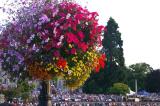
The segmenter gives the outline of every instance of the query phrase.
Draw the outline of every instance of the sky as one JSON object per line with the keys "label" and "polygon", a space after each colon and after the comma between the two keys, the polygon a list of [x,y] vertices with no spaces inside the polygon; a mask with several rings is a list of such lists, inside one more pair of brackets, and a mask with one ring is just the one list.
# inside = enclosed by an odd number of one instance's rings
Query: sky
{"label": "sky", "polygon": [[156,69],[160,68],[160,16],[159,11],[160,13],[160,8],[159,3],[160,5],[160,0],[84,0],[80,2],[84,5],[87,5],[87,8],[91,11],[97,11],[99,14],[99,23],[105,25],[106,25],[109,18],[110,17],[114,18],[116,22],[117,22],[119,26],[119,30],[122,34],[121,36],[123,41],[123,45],[125,61],[126,65],[128,66],[132,64],[144,62],[148,64],[155,69]]}
{"label": "sky", "polygon": [[[117,22],[119,26],[119,30],[122,34],[123,45],[125,61],[126,65],[128,66],[132,64],[143,62],[145,62],[155,69],[156,69],[160,68],[160,26],[160,13],[159,15],[160,8],[159,3],[160,5],[160,0],[79,0],[79,2],[84,6],[85,4],[90,11],[95,11],[99,13],[99,23],[103,25],[106,25],[109,18],[110,17],[114,18],[116,22]],[[0,18],[2,18],[2,14],[0,12]]]}

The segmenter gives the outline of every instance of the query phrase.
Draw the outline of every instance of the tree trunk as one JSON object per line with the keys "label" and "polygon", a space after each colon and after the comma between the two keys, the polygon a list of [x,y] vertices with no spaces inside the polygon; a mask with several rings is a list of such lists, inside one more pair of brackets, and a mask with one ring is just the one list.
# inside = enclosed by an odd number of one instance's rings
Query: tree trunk
{"label": "tree trunk", "polygon": [[41,85],[42,87],[40,91],[39,100],[39,106],[52,106],[51,97],[50,93],[51,95],[50,91],[51,93],[50,88],[50,81],[41,81]]}

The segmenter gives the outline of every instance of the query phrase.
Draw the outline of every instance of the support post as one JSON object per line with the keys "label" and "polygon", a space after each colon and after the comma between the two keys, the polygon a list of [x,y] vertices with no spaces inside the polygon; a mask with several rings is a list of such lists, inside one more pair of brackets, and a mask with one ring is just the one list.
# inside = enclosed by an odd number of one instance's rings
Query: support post
{"label": "support post", "polygon": [[135,79],[135,92],[137,96],[137,79]]}
{"label": "support post", "polygon": [[52,106],[51,96],[50,85],[50,81],[41,81],[41,88],[39,98],[39,105],[37,106]]}

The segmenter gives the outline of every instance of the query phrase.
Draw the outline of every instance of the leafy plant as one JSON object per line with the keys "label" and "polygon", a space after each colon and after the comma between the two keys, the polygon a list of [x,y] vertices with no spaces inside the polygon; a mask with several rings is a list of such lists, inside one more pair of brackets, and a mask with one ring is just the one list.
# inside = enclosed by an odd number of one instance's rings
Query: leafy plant
{"label": "leafy plant", "polygon": [[109,93],[114,94],[121,95],[119,94],[126,95],[126,93],[129,93],[129,89],[128,85],[121,83],[114,83],[112,87],[110,88],[109,89]]}

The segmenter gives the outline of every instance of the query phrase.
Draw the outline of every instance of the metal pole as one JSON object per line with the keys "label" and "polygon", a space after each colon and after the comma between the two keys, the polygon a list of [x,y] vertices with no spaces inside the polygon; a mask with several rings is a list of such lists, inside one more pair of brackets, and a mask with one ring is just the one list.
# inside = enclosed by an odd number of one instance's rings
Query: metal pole
{"label": "metal pole", "polygon": [[137,95],[137,79],[135,79],[135,92]]}
{"label": "metal pole", "polygon": [[41,81],[41,85],[42,87],[40,91],[39,100],[39,105],[37,106],[52,106],[51,97],[50,93],[51,95],[50,90],[50,81]]}
{"label": "metal pole", "polygon": [[48,100],[47,103],[48,105],[46,106],[52,106],[51,95],[51,86],[50,81],[47,81],[47,97],[48,95],[47,100]]}

